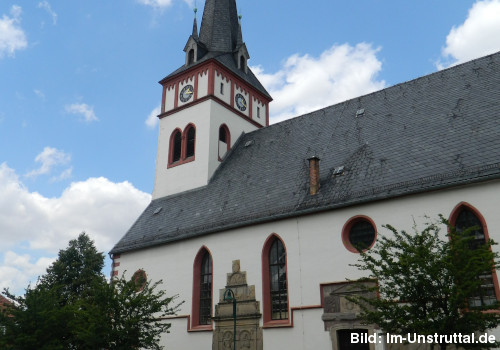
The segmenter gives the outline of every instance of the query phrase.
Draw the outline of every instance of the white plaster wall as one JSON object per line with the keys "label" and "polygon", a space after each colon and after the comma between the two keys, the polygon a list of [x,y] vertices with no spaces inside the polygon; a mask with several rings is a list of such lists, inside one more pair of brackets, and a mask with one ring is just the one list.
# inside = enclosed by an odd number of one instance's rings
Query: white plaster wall
{"label": "white plaster wall", "polygon": [[[215,69],[214,88],[214,95],[229,105],[231,102],[231,81],[222,76],[222,74],[216,70]],[[220,93],[220,87],[222,83],[224,86],[223,90],[223,94]]]}
{"label": "white plaster wall", "polygon": [[249,106],[250,102],[249,94],[244,91],[237,86],[237,84],[234,84],[234,96],[239,93],[244,96],[246,101],[247,101],[247,108],[245,111],[241,111],[237,108],[236,104],[234,104],[234,108],[238,110],[240,112],[247,116],[249,116],[249,112],[250,110]]}
{"label": "white plaster wall", "polygon": [[[252,118],[253,120],[261,125],[265,126],[266,122],[266,107],[265,105],[260,103],[258,99],[253,98],[252,109]],[[258,108],[260,108],[260,117],[257,117],[258,114],[257,111]]]}
{"label": "white plaster wall", "polygon": [[247,133],[256,130],[257,127],[241,117],[232,113],[231,111],[217,103],[213,102],[211,106],[210,129],[210,139],[213,141],[210,143],[209,156],[209,176],[211,177],[221,162],[218,159],[218,145],[219,129],[222,124],[226,124],[230,132],[231,148],[243,132]]}
{"label": "white plaster wall", "polygon": [[206,72],[202,72],[198,74],[198,96],[196,97],[200,98],[204,97],[208,95],[208,70],[207,68]]}
{"label": "white plaster wall", "polygon": [[[189,108],[179,111],[179,112],[160,119],[157,155],[155,181],[155,186],[153,192],[153,199],[159,198],[167,195],[206,185],[208,180],[208,151],[210,124],[209,113],[211,101],[205,101]],[[195,160],[175,167],[168,168],[169,143],[171,134],[176,128],[180,128],[182,132],[189,123],[193,123],[196,128],[195,155]]]}
{"label": "white plaster wall", "polygon": [[[160,121],[157,156],[155,182],[153,193],[153,200],[161,197],[206,185],[220,163],[218,159],[218,145],[219,129],[222,124],[226,124],[230,132],[232,146],[242,132],[250,132],[258,128],[246,120],[236,115],[229,110],[213,100],[208,100],[161,119]],[[196,125],[195,161],[168,168],[169,143],[172,132],[178,127],[183,131],[190,122]]]}
{"label": "white plaster wall", "polygon": [[171,88],[166,90],[165,104],[164,108],[166,113],[174,108],[175,98],[177,98],[175,95],[175,88],[173,85]]}
{"label": "white plaster wall", "polygon": [[[282,238],[287,250],[289,307],[320,305],[320,283],[345,281],[346,277],[353,278],[361,277],[361,272],[348,265],[357,262],[358,255],[347,250],[343,245],[341,238],[342,226],[354,215],[366,215],[373,219],[379,232],[383,230],[380,225],[389,223],[399,229],[411,230],[414,220],[420,225],[427,220],[423,216],[428,215],[435,219],[439,213],[447,217],[458,203],[465,201],[476,207],[485,218],[491,238],[500,240],[500,216],[497,209],[500,192],[500,180],[457,189],[445,190],[356,206],[348,208],[221,232],[167,245],[121,255],[119,271],[127,270],[130,277],[138,268],[144,268],[150,279],[163,279],[168,294],[179,294],[181,299],[186,301],[178,315],[189,315],[191,311],[193,261],[200,248],[205,245],[210,251],[213,259],[213,287],[214,305],[218,302],[219,289],[225,288],[226,274],[230,272],[233,260],[240,259],[242,271],[247,271],[247,283],[255,286],[257,300],[262,304],[261,252],[264,242],[270,234],[275,233]],[[303,349],[329,349],[331,344],[328,332],[324,331],[320,309],[294,311],[294,328],[264,329],[264,348]],[[188,333],[186,319],[176,319],[172,333],[166,336],[166,346],[175,349],[187,348],[211,349],[211,333]]]}

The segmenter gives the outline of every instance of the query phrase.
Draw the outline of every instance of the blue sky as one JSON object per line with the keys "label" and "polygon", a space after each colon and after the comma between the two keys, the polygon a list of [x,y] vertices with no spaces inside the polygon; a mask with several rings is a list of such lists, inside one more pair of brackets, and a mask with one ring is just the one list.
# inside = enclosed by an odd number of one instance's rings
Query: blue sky
{"label": "blue sky", "polygon": [[[194,6],[199,7],[197,24],[201,24],[204,0],[171,0],[70,1],[64,0],[2,0],[0,4],[0,238],[0,288],[7,287],[18,293],[44,271],[60,250],[83,230],[95,240],[100,251],[109,251],[149,202],[153,186],[158,132],[156,118],[161,98],[161,87],[157,82],[184,63],[183,49],[192,28]],[[276,122],[379,89],[435,72],[440,69],[500,50],[500,0],[469,1],[445,0],[436,1],[366,0],[347,1],[315,0],[309,1],[237,0],[238,8],[242,16],[243,37],[251,57],[249,63],[274,98],[271,107],[271,122]]]}

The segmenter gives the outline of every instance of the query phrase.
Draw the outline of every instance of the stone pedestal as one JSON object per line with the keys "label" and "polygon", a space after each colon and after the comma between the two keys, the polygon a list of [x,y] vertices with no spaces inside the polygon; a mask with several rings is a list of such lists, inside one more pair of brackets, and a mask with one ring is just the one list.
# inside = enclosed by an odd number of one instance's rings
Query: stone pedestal
{"label": "stone pedestal", "polygon": [[[240,263],[238,260],[233,261],[232,273],[227,273],[227,279],[226,288],[219,291],[219,302],[215,307],[215,330],[213,333],[213,350],[263,350],[262,332],[262,328],[258,325],[261,317],[260,310],[260,303],[256,301],[254,285],[248,286],[246,279],[246,272],[240,270]],[[224,294],[227,289],[231,289],[235,296],[237,302],[236,315],[236,349],[233,349],[233,331],[234,327],[233,308],[233,303],[230,301],[224,301]]]}

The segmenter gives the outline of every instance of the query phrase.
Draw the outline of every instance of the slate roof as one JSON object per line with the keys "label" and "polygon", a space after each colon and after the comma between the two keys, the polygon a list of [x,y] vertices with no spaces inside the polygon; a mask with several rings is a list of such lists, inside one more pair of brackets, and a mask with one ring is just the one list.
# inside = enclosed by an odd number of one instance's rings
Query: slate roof
{"label": "slate roof", "polygon": [[238,21],[238,17],[235,0],[207,0],[205,3],[199,37],[201,42],[208,51],[217,52],[233,52],[236,48],[238,37],[239,26]]}
{"label": "slate roof", "polygon": [[[500,178],[500,52],[414,80],[344,102],[249,133],[242,135],[214,174],[207,186],[154,200],[110,253],[118,253],[176,241],[246,225],[264,222],[405,195]],[[312,155],[320,158],[321,188],[316,196],[309,195],[308,160]],[[334,169],[344,165],[344,175],[333,176]],[[362,108],[365,113],[356,116]]]}

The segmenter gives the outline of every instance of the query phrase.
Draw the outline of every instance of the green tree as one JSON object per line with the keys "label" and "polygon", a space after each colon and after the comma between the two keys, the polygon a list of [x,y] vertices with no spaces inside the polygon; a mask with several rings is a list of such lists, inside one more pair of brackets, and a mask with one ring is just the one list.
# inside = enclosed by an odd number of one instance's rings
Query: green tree
{"label": "green tree", "polygon": [[36,286],[27,288],[24,296],[15,296],[6,291],[7,296],[14,301],[0,316],[0,348],[16,350],[35,349],[48,350],[71,349],[94,350],[98,349],[121,350],[144,348],[158,350],[163,348],[159,345],[160,336],[171,327],[163,318],[176,312],[178,305],[173,306],[175,297],[167,297],[165,291],[158,288],[162,282],[147,282],[139,286],[135,279],[126,280],[123,275],[109,283],[101,272],[104,262],[104,254],[97,251],[92,240],[83,232],[76,240],[70,241],[68,248],[59,252],[58,259],[47,269],[47,273],[41,277]]}
{"label": "green tree", "polygon": [[[378,297],[359,296],[351,299],[362,308],[361,318],[364,322],[380,326],[383,331],[395,334],[443,335],[481,333],[498,326],[500,322],[499,314],[488,310],[498,310],[498,303],[487,303],[479,307],[471,306],[470,301],[483,295],[485,281],[497,267],[498,254],[490,249],[495,243],[491,240],[478,245],[474,235],[478,228],[474,227],[463,230],[457,230],[441,215],[437,223],[430,223],[420,232],[415,225],[412,233],[400,231],[389,225],[384,226],[390,231],[391,236],[380,236],[375,246],[370,250],[360,253],[360,259],[354,266],[363,271],[369,272],[369,277],[360,281],[375,280],[377,285],[366,289],[371,292],[378,292]],[[440,227],[447,227],[448,231],[446,235],[440,234]],[[437,341],[441,349],[446,349],[447,343]],[[482,344],[482,347],[493,347],[498,344]],[[467,347],[467,343],[460,346]]]}

